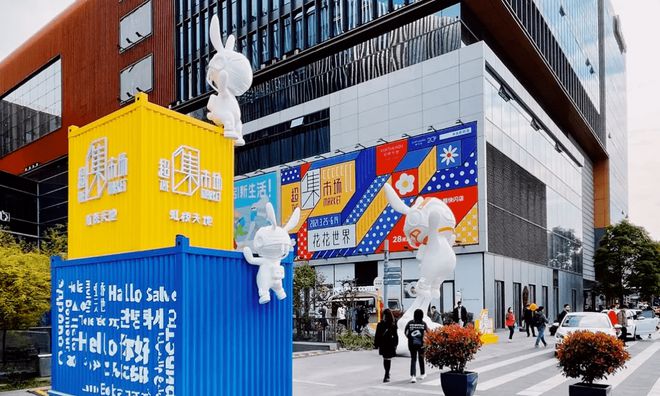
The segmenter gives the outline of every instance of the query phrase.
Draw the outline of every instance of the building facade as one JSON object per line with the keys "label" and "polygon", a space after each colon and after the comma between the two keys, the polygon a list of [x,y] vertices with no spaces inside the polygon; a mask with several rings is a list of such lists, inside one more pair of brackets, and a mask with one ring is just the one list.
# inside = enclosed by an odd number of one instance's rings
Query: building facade
{"label": "building facade", "polygon": [[[401,267],[403,284],[389,287],[389,295],[400,298],[404,306],[411,304],[410,282],[419,276],[413,252],[401,238],[399,218],[389,219],[380,192],[385,181],[395,185],[403,176],[416,178],[413,192],[399,190],[403,197],[436,196],[446,200],[458,215],[458,262],[453,279],[446,280],[436,305],[448,312],[459,298],[473,312],[489,307],[499,327],[508,306],[520,313],[525,302],[538,302],[553,316],[565,302],[577,308],[596,308],[589,292],[594,280],[593,255],[600,229],[627,216],[626,182],[625,47],[619,21],[607,0],[567,1],[502,0],[480,1],[289,0],[177,1],[175,6],[176,72],[176,109],[202,118],[210,89],[204,82],[204,71],[211,54],[206,27],[211,15],[218,13],[223,37],[234,33],[238,49],[250,59],[256,74],[252,89],[240,99],[247,144],[236,151],[236,173],[240,175],[234,196],[249,209],[258,212],[259,194],[268,180],[270,199],[278,201],[284,219],[295,205],[302,207],[304,219],[296,233],[298,259],[313,264],[331,286],[339,286],[344,279],[355,279],[358,285],[367,286],[383,275],[384,241],[389,240],[390,265]],[[464,165],[477,176],[469,180],[438,156],[431,171],[425,168],[431,153],[443,152],[458,141],[461,155],[474,155],[475,162]],[[395,147],[406,146],[387,171],[379,161],[383,155],[394,155]],[[476,137],[474,148],[467,139],[453,139],[468,128]],[[439,139],[436,146],[417,150],[420,139]],[[242,228],[246,211],[234,215]]]}
{"label": "building facade", "polygon": [[[166,106],[171,104],[174,98],[173,26],[173,6],[170,2],[131,0],[118,2],[95,1],[76,2],[0,63],[0,171],[6,172],[0,182],[5,207],[0,208],[15,213],[12,220],[32,223],[34,227],[23,228],[12,221],[7,230],[31,239],[38,239],[48,227],[67,222],[67,131],[69,126],[87,124],[129,103],[137,91],[149,92],[151,101]],[[27,188],[31,200],[23,200],[24,191],[13,187],[19,177],[34,187]]]}
{"label": "building facade", "polygon": [[[3,121],[0,169],[36,182],[23,190],[37,198],[36,236],[45,223],[62,222],[66,217],[66,127],[91,121],[127,103],[137,90],[152,91],[150,100],[202,119],[211,90],[205,81],[206,68],[214,52],[207,35],[211,16],[218,14],[222,36],[236,35],[237,49],[250,59],[255,73],[253,87],[240,99],[246,145],[236,149],[235,227],[238,243],[248,240],[259,220],[265,194],[285,219],[295,205],[302,207],[304,220],[295,231],[297,260],[313,264],[329,284],[338,288],[345,279],[354,279],[359,286],[368,286],[384,274],[385,240],[390,250],[389,266],[401,267],[402,283],[387,290],[406,307],[413,301],[412,281],[420,277],[413,251],[401,233],[401,219],[385,203],[381,186],[390,182],[408,204],[417,196],[444,198],[457,215],[457,266],[453,277],[442,284],[441,298],[433,303],[448,312],[460,298],[472,313],[488,307],[500,328],[507,306],[520,313],[526,301],[546,306],[552,317],[565,302],[579,309],[596,307],[589,291],[594,281],[593,254],[602,228],[627,216],[627,157],[625,47],[619,19],[607,0],[566,1],[510,0],[176,0],[172,2],[86,2],[76,4],[0,65],[0,93]],[[102,43],[70,39],[80,25],[105,31]],[[32,107],[17,99],[23,91],[48,93],[34,96]],[[101,24],[96,13],[110,15]]]}

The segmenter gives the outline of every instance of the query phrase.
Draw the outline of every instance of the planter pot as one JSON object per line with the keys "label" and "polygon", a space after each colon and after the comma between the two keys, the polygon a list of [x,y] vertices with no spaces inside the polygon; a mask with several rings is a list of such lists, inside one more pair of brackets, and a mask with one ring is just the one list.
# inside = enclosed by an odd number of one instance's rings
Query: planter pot
{"label": "planter pot", "polygon": [[478,377],[478,373],[474,372],[457,373],[455,372],[440,373],[441,385],[443,391],[446,396],[472,396],[476,390]]}
{"label": "planter pot", "polygon": [[603,396],[610,395],[611,389],[611,385],[592,384],[580,383],[569,385],[569,396]]}

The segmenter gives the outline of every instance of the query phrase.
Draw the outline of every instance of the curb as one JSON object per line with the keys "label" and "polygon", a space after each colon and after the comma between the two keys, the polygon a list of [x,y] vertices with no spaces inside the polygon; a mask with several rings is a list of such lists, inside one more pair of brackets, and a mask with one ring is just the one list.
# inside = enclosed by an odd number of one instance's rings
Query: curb
{"label": "curb", "polygon": [[345,350],[318,350],[314,351],[310,351],[298,352],[293,353],[293,359],[297,359],[317,356],[324,355],[332,354],[341,352],[345,352]]}

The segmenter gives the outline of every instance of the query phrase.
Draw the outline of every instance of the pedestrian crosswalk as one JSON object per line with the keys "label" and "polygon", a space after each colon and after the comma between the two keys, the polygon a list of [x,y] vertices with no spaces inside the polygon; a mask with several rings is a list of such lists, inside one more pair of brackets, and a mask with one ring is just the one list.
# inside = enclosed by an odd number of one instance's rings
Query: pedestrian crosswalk
{"label": "pedestrian crosswalk", "polygon": [[[560,371],[552,348],[540,350],[526,350],[515,356],[504,355],[502,360],[494,357],[482,362],[476,362],[467,368],[480,374],[477,389],[477,394],[486,395],[500,395],[537,396],[557,394],[564,394],[569,384],[580,382],[575,379],[565,377]],[[627,347],[632,356],[624,368],[600,383],[605,383],[611,385],[613,389],[617,389],[617,395],[660,396],[660,371],[656,369],[660,360],[660,341],[650,341],[630,342]],[[441,384],[437,378],[420,383],[426,387],[437,387]],[[635,383],[635,390],[625,391],[627,379]],[[639,394],[639,388],[645,388],[643,392]]]}

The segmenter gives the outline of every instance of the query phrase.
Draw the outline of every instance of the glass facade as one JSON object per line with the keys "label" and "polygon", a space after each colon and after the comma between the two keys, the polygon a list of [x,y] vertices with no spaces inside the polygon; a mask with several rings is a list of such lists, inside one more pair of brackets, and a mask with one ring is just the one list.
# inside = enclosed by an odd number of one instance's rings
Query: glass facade
{"label": "glass facade", "polygon": [[605,136],[600,123],[600,110],[598,43],[598,0],[571,1],[565,0],[505,0],[557,77],[601,141],[605,144]]}
{"label": "glass facade", "polygon": [[603,39],[602,46],[603,60],[604,106],[600,105],[605,115],[605,131],[607,135],[607,149],[609,156],[610,188],[610,221],[615,224],[628,216],[628,150],[626,76],[625,55],[625,46],[620,29],[619,22],[609,2],[605,2],[603,13]]}
{"label": "glass facade", "polygon": [[491,144],[487,151],[489,238],[489,251],[569,271],[582,273],[582,243],[583,237],[582,208],[582,169],[578,164],[585,160],[575,146],[563,147],[572,155],[572,159],[562,150],[556,149],[556,141],[542,128],[532,126],[532,115],[526,110],[527,106],[516,99],[505,99],[499,94],[501,83],[487,73],[485,88],[486,137]]}
{"label": "glass facade", "polygon": [[[215,51],[209,43],[208,30],[211,16],[218,13],[223,40],[231,33],[237,37],[237,51],[244,53],[256,70],[344,33],[370,22],[413,1],[409,0],[303,0],[230,0],[179,0],[175,0],[176,55],[177,101],[184,102],[209,92],[204,76],[208,63]],[[440,28],[443,23],[441,17],[457,19],[461,10],[458,4],[436,15],[435,21],[427,19],[426,24],[436,26],[431,30]],[[355,54],[353,49],[343,54],[337,54],[339,63],[332,67],[339,68],[361,56],[370,55],[366,53]],[[400,43],[389,43],[393,48],[395,44],[401,44],[411,37],[393,35],[384,37],[396,40]],[[440,38],[434,37],[422,37],[432,43]],[[415,50],[423,50],[423,46],[417,46]],[[379,53],[386,60],[387,54]]]}
{"label": "glass facade", "polygon": [[61,61],[57,59],[19,85],[0,99],[0,156],[3,156],[61,127],[62,103],[61,88],[62,84],[61,71]]}

